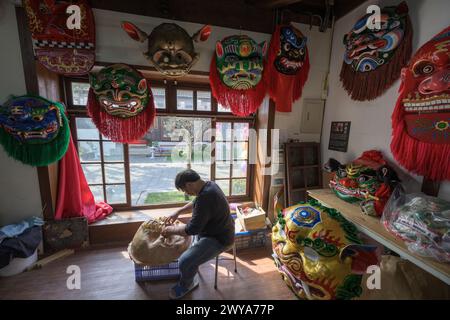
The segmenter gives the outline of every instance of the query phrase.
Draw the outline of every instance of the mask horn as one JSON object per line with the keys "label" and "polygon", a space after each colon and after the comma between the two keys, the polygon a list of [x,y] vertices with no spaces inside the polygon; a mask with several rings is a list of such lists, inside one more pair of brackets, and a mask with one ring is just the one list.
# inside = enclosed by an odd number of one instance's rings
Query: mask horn
{"label": "mask horn", "polygon": [[192,40],[195,42],[201,42],[206,41],[209,37],[211,33],[211,26],[209,25],[205,25],[192,36]]}
{"label": "mask horn", "polygon": [[121,24],[122,29],[133,39],[136,41],[143,42],[148,38],[148,35],[137,27],[132,23],[125,21],[124,20]]}

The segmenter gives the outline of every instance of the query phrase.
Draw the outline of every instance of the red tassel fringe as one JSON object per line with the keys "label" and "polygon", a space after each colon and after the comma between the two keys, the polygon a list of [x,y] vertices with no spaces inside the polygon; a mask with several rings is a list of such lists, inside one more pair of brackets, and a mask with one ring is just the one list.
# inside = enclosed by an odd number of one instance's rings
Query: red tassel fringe
{"label": "red tassel fringe", "polygon": [[215,56],[213,54],[210,67],[210,84],[214,98],[223,106],[231,109],[232,114],[239,116],[247,116],[253,113],[255,113],[260,106],[266,94],[266,87],[264,79],[264,70],[261,81],[253,88],[246,90],[238,90],[229,88],[222,83],[218,74],[216,66]]}
{"label": "red tassel fringe", "polygon": [[88,113],[91,118],[98,129],[103,135],[115,142],[127,143],[128,142],[139,139],[146,134],[153,123],[156,114],[152,95],[150,95],[147,107],[139,114],[133,117],[124,119],[110,115],[103,110],[99,104],[97,99],[91,87],[89,91],[87,107],[88,105]]}
{"label": "red tassel fringe", "polygon": [[400,77],[401,69],[407,64],[412,52],[412,26],[408,15],[406,21],[404,39],[403,39],[391,60],[386,64],[370,72],[355,72],[351,66],[343,62],[340,74],[340,79],[342,82],[344,88],[353,100],[362,101],[375,99],[382,94]]}
{"label": "red tassel fringe", "polygon": [[403,108],[402,101],[404,97],[404,85],[402,84],[399,91],[400,93],[395,109],[392,115],[392,133],[391,150],[396,160],[404,167],[408,170],[418,175],[422,175],[433,181],[450,180],[450,144],[434,144],[417,140],[408,135],[406,125],[404,121],[404,117],[405,113]]}

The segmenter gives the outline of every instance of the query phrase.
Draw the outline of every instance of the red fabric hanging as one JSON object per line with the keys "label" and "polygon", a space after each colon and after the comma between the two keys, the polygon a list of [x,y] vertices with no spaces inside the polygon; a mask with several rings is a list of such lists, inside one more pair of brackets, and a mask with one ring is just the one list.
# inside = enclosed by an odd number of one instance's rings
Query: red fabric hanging
{"label": "red fabric hanging", "polygon": [[75,146],[71,136],[68,149],[66,153],[59,163],[58,199],[57,200],[55,218],[57,220],[85,216],[89,224],[104,218],[113,211],[112,207],[106,203],[102,202],[95,203],[95,200],[84,175]]}

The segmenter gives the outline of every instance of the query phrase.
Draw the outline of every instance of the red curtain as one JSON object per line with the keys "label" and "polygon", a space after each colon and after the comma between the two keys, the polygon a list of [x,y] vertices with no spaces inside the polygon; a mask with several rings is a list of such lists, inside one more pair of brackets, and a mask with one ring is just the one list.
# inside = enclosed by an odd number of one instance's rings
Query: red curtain
{"label": "red curtain", "polygon": [[96,203],[92,193],[87,182],[80,163],[78,154],[72,139],[70,136],[70,141],[68,149],[66,153],[60,161],[59,166],[58,197],[56,207],[55,220],[77,217],[86,217],[89,224],[104,218],[112,212],[112,207],[106,203],[102,202]]}

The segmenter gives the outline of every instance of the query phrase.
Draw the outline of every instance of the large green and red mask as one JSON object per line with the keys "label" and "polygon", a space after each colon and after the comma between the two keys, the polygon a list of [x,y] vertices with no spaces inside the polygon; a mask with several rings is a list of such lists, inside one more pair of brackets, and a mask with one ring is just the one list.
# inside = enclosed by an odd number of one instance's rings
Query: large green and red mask
{"label": "large green and red mask", "polygon": [[300,98],[303,87],[307,79],[310,68],[308,50],[306,46],[307,39],[298,29],[291,25],[278,25],[271,39],[266,67],[266,78],[269,95],[275,103],[277,111],[286,112],[290,112],[292,108],[292,103]]}
{"label": "large green and red mask", "polygon": [[64,113],[64,108],[62,104],[50,101],[41,97],[35,96],[21,96],[19,97],[13,97],[0,107],[0,142],[9,155],[25,164],[36,166],[46,166],[61,159],[66,152],[68,147],[70,132],[67,119]]}
{"label": "large green and red mask", "polygon": [[264,80],[262,82],[264,66],[263,62],[267,47],[265,42],[258,44],[252,39],[244,34],[239,36],[230,36],[216,43],[216,54],[213,56],[210,69],[210,82],[213,95],[222,106],[230,109],[233,114],[240,116],[247,116],[255,112],[262,102],[266,93]]}
{"label": "large green and red mask", "polygon": [[358,236],[357,228],[334,209],[324,207],[314,200],[305,203],[301,203],[285,209],[278,215],[278,219],[272,230],[272,240],[273,256],[278,269],[286,283],[299,298],[313,300],[350,299],[357,297],[362,293],[361,281],[363,275],[366,271],[368,266],[378,264],[378,255],[375,246],[363,245]]}
{"label": "large green and red mask", "polygon": [[408,13],[408,6],[403,2],[395,7],[386,7],[381,10],[380,21],[380,29],[373,28],[373,14],[367,14],[357,21],[352,30],[344,36],[345,53],[340,76],[344,88],[354,101],[372,100],[378,97],[400,77],[401,68],[406,65],[411,55],[412,45],[412,28]]}
{"label": "large green and red mask", "polygon": [[[359,203],[364,214],[381,217],[385,205],[389,198],[392,192],[394,184],[398,182],[397,176],[393,170],[388,167],[386,162],[379,151],[372,150],[365,152],[357,159],[346,165],[342,165],[334,159],[327,164],[330,170],[336,173],[329,182],[330,187],[340,199],[344,200],[351,203]],[[330,163],[335,163],[331,166],[330,167]]]}
{"label": "large green and red mask", "polygon": [[[33,44],[35,55],[38,61],[46,68],[51,71],[59,74],[72,76],[81,75],[88,73],[94,65],[95,59],[95,25],[93,13],[86,0],[57,1],[55,0],[23,0],[23,4],[27,15],[29,28],[32,34]],[[77,20],[70,17],[79,17],[79,29],[75,24],[73,29],[70,23]]]}
{"label": "large green and red mask", "polygon": [[402,81],[399,95],[392,118],[393,137],[391,143],[391,149],[396,160],[409,171],[436,181],[445,180],[450,180],[450,36],[450,27],[447,27],[420,48],[410,61],[407,67],[402,70]]}
{"label": "large green and red mask", "polygon": [[116,64],[104,68],[97,74],[90,73],[90,83],[91,87],[89,91],[88,102],[88,111],[95,124],[101,133],[115,142],[129,142],[141,138],[148,130],[152,124],[155,114],[155,110],[153,98],[148,82],[141,73],[129,66],[124,64]]}

